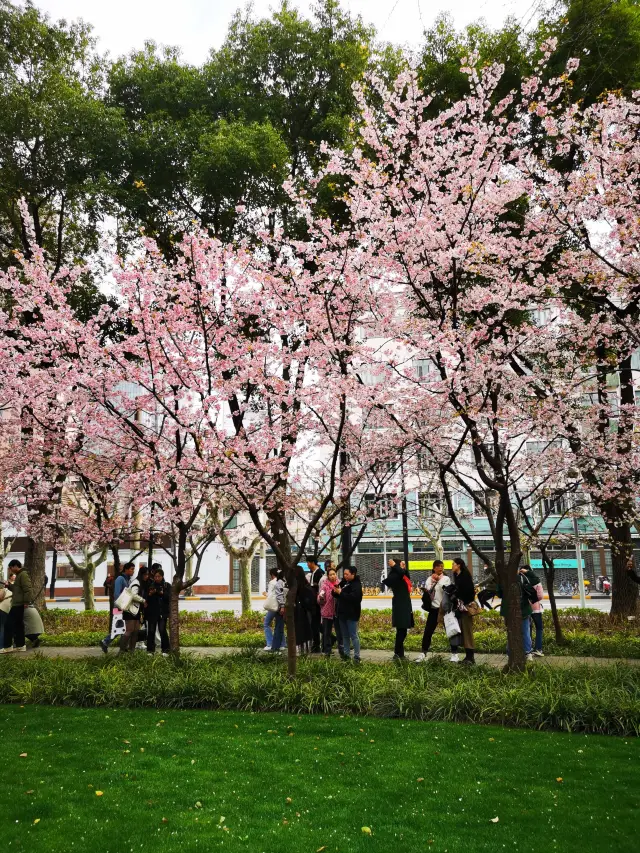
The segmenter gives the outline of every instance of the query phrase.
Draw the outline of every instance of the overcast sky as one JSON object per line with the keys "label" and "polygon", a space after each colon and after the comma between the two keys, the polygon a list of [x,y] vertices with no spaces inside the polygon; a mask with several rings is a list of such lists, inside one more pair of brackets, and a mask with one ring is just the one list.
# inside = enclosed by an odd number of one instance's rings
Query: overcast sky
{"label": "overcast sky", "polygon": [[[185,59],[194,63],[203,62],[212,46],[217,48],[223,39],[233,12],[245,4],[244,0],[119,0],[35,0],[35,4],[55,19],[64,18],[71,20],[81,18],[93,25],[95,34],[99,37],[99,48],[116,56],[142,46],[146,40],[179,46]],[[343,0],[343,6],[362,16],[365,21],[375,25],[380,37],[393,42],[413,46],[418,43],[424,26],[429,26],[441,11],[450,11],[458,27],[482,17],[492,26],[499,26],[509,14],[526,24],[541,4],[541,0],[420,0]],[[254,0],[253,6],[257,15],[267,15],[270,9],[279,6],[279,0]],[[314,0],[296,0],[295,4],[302,12],[308,12]]]}

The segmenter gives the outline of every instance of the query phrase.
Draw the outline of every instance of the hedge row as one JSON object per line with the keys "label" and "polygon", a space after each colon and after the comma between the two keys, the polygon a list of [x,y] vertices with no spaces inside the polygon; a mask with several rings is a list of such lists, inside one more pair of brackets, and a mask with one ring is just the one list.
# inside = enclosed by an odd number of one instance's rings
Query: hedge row
{"label": "hedge row", "polygon": [[47,659],[37,655],[26,658],[6,657],[0,664],[0,702],[25,704],[30,703],[87,707],[147,707],[189,709],[212,709],[358,715],[481,723],[578,732],[637,736],[640,732],[640,670],[622,663],[605,669],[582,666],[562,668],[537,666],[522,674],[504,674],[490,667],[465,668],[451,667],[436,659],[422,667],[364,664],[358,667],[337,661],[305,658],[299,661],[298,677],[290,680],[281,661],[247,652],[214,659],[195,658],[185,654],[179,661],[136,654],[120,660],[112,657],[84,660]]}

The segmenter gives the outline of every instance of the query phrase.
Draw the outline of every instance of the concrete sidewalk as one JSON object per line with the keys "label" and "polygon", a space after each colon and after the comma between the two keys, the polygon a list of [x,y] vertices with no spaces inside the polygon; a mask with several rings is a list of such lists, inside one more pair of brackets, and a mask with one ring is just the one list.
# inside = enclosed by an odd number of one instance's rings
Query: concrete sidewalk
{"label": "concrete sidewalk", "polygon": [[[105,656],[99,647],[53,647],[41,646],[36,650],[30,649],[25,653],[15,653],[18,658],[39,654],[51,658],[58,657],[68,659],[99,658],[118,655],[118,651],[114,648]],[[534,658],[534,665],[548,665],[561,667],[582,664],[593,666],[608,666],[622,663],[634,666],[640,666],[640,659],[631,659],[563,656],[546,656],[542,658]],[[206,657],[217,657],[229,654],[236,654],[246,650],[238,647],[183,647],[182,653]],[[390,663],[392,658],[392,652],[385,650],[362,650],[361,656],[363,661],[377,663]],[[507,662],[506,655],[476,653],[476,663],[502,668]],[[431,653],[431,656],[447,660],[450,656],[448,652]],[[413,662],[417,658],[417,653],[408,653],[407,662]],[[321,660],[321,654],[312,656]],[[335,654],[332,659],[338,659]],[[265,657],[270,653],[264,652]]]}

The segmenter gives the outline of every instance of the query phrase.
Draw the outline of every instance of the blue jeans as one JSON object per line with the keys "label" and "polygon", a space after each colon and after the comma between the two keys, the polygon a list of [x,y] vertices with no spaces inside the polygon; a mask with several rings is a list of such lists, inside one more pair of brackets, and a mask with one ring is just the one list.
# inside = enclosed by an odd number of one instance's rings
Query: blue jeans
{"label": "blue jeans", "polygon": [[276,611],[266,610],[264,618],[264,628],[265,640],[266,646],[271,647],[273,643],[273,631],[271,627],[272,622],[276,619],[278,612]]}
{"label": "blue jeans", "polygon": [[[531,654],[532,649],[531,634],[530,629],[529,616],[522,618],[522,634],[523,642],[524,654],[527,655]],[[509,654],[509,646],[507,641],[507,654]]]}
{"label": "blue jeans", "polygon": [[360,661],[360,642],[358,632],[358,620],[352,620],[339,619],[340,628],[344,647],[344,657],[350,658],[351,646],[353,644],[354,658],[356,661]]}
{"label": "blue jeans", "polygon": [[531,617],[535,627],[535,651],[542,651],[543,637],[543,621],[541,612],[534,612]]}
{"label": "blue jeans", "polygon": [[284,618],[279,612],[275,612],[275,625],[273,633],[273,637],[271,647],[271,651],[277,651],[284,646]]}

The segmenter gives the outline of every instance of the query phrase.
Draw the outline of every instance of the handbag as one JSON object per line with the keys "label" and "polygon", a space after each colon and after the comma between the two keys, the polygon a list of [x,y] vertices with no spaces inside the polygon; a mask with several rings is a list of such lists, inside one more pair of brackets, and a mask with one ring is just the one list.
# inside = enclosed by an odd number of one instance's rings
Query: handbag
{"label": "handbag", "polygon": [[444,622],[445,632],[448,639],[452,639],[455,636],[460,634],[460,626],[454,612],[447,612],[444,617]]}
{"label": "handbag", "polygon": [[480,614],[482,609],[479,605],[477,601],[474,600],[465,605],[466,609],[470,616],[474,617]]}
{"label": "handbag", "polygon": [[271,591],[268,595],[266,599],[263,604],[263,609],[266,611],[278,611],[279,609],[275,592]]}
{"label": "handbag", "polygon": [[125,587],[125,588],[115,601],[114,604],[115,607],[122,611],[127,611],[132,602],[133,598],[133,593],[129,587]]}

